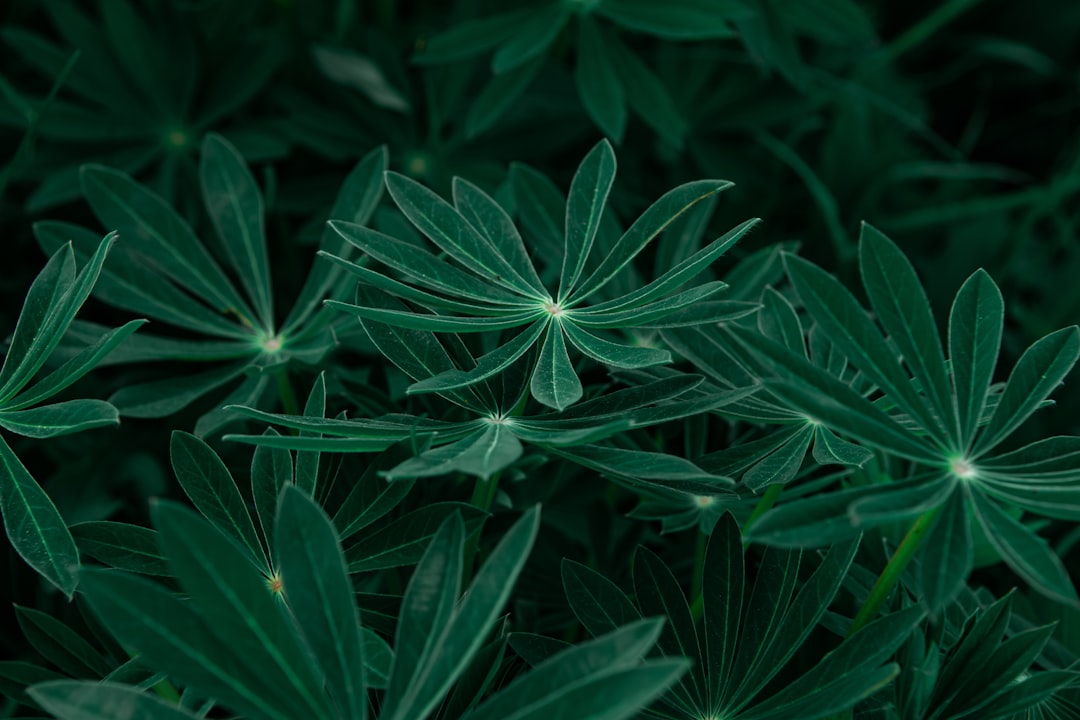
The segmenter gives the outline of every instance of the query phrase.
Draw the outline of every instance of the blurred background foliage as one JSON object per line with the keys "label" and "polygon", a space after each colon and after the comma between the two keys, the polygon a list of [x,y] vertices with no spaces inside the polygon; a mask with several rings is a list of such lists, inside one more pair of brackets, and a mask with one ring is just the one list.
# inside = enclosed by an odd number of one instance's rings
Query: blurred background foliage
{"label": "blurred background foliage", "polygon": [[[98,162],[127,172],[170,201],[197,231],[210,228],[199,194],[198,155],[206,133],[220,133],[243,154],[264,192],[277,293],[294,298],[303,282],[337,189],[356,162],[382,143],[389,147],[389,166],[445,194],[458,174],[505,198],[510,163],[525,163],[567,188],[578,159],[602,136],[612,139],[621,164],[614,208],[640,208],[669,187],[705,176],[735,181],[711,221],[718,229],[758,215],[765,223],[739,245],[723,269],[756,250],[787,241],[854,287],[859,222],[868,221],[895,240],[915,263],[937,312],[944,313],[955,289],[976,267],[985,267],[1002,288],[1007,303],[1002,372],[1031,341],[1080,317],[1080,4],[1048,0],[911,2],[835,0],[729,0],[726,21],[714,27],[700,21],[706,2],[489,1],[147,0],[9,0],[0,7],[0,223],[5,259],[0,279],[0,327],[13,327],[24,291],[44,259],[32,232],[33,223],[48,218],[97,227],[79,188],[79,167]],[[15,448],[57,502],[68,523],[107,518],[145,523],[145,498],[176,492],[167,476],[168,427],[191,428],[206,405],[189,408],[167,421],[125,419],[122,432],[104,431]],[[596,568],[617,579],[629,548],[657,539],[653,527],[589,509],[611,503],[625,514],[634,497],[579,482],[559,515],[545,518],[567,531],[563,547],[539,546],[523,576],[522,594],[556,604],[538,578],[552,577],[560,557],[586,554]],[[47,609],[58,599],[32,596],[39,584],[17,580],[31,573],[9,549],[0,572],[0,621],[14,623],[12,602]],[[1080,432],[1080,394],[1068,386],[1056,393],[1057,408],[1032,418],[1030,438]],[[103,396],[134,381],[130,369],[112,367],[95,374],[93,395]],[[1077,571],[1076,534],[1063,527],[1050,536],[1070,570]],[[113,327],[129,317],[91,299],[89,317]],[[424,502],[461,497],[452,482],[425,485]],[[363,393],[363,363],[355,363],[355,385],[341,379],[336,394]],[[222,457],[241,474],[248,455],[224,445]],[[23,641],[17,633],[2,633],[0,653],[14,655]],[[573,474],[545,489],[546,501],[568,493]],[[1035,615],[1052,612],[1034,595],[1016,606]],[[169,376],[166,362],[140,374],[138,380]],[[574,515],[605,518],[576,531]],[[395,222],[392,215],[375,211],[374,227]],[[981,584],[1011,585],[986,575]],[[1062,629],[1080,622],[1066,615]]]}

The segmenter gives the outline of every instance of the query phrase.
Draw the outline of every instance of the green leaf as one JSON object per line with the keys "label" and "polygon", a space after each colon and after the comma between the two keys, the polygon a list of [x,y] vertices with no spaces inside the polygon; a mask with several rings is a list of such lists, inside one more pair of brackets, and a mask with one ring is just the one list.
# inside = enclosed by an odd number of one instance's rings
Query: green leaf
{"label": "green leaf", "polygon": [[318,676],[297,633],[283,614],[265,576],[252,565],[245,549],[195,513],[177,504],[159,501],[152,509],[153,520],[169,563],[181,585],[190,595],[207,627],[232,649],[237,656],[249,659],[253,667],[267,682],[279,687],[290,699],[289,706],[296,717],[330,718],[332,714]]}
{"label": "green leaf", "polygon": [[599,228],[616,172],[616,161],[613,149],[606,140],[601,140],[583,159],[574,176],[567,199],[565,226],[565,245],[557,301],[561,303],[570,296],[584,269]]}
{"label": "green leaf", "polygon": [[427,716],[441,700],[452,684],[481,646],[508,598],[530,552],[539,528],[540,514],[538,506],[529,511],[505,534],[476,575],[462,600],[454,606],[447,622],[439,628],[429,642],[423,663],[413,674],[407,692],[399,697],[388,692],[382,712],[390,720],[419,720]]}
{"label": "green leaf", "polygon": [[[111,305],[182,328],[206,335],[247,340],[250,336],[250,330],[200,301],[171,282],[163,282],[160,274],[147,272],[146,263],[138,248],[132,246],[124,240],[111,254],[94,289],[94,296]],[[81,263],[92,256],[100,241],[100,234],[72,224],[53,221],[41,221],[34,224],[35,236],[40,246],[47,252],[54,252],[71,241],[77,257]]]}
{"label": "green leaf", "polygon": [[536,56],[526,62],[493,77],[480,93],[474,98],[466,116],[465,129],[466,138],[473,139],[479,136],[494,125],[506,112],[510,110],[526,91],[536,77],[543,64],[544,57]]}
{"label": "green leaf", "polygon": [[605,576],[586,566],[565,558],[561,562],[561,571],[564,590],[571,609],[576,617],[590,634],[597,636],[617,631],[621,627],[642,620],[641,614],[624,592]]}
{"label": "green leaf", "polygon": [[647,208],[621,237],[600,264],[565,300],[566,305],[571,306],[579,303],[603,287],[671,223],[696,204],[732,186],[731,182],[718,180],[701,180],[681,185],[669,191]]}
{"label": "green leaf", "polygon": [[919,573],[923,595],[923,601],[933,616],[939,616],[950,602],[964,586],[973,566],[973,544],[968,514],[962,493],[953,493],[946,502],[942,511],[923,543]]}
{"label": "green leaf", "polygon": [[738,645],[739,629],[741,625],[744,599],[744,561],[741,530],[731,513],[723,513],[708,540],[703,567],[702,589],[704,624],[704,641],[706,649],[707,675],[714,687],[720,682],[726,682],[734,666]]}
{"label": "green leaf", "polygon": [[[501,720],[525,716],[551,717],[552,706],[561,704],[566,693],[575,691],[574,684],[614,672],[636,667],[655,643],[663,624],[662,619],[652,618],[631,623],[595,639],[564,649],[540,663],[530,672],[517,678],[505,688],[464,716],[461,720]],[[616,696],[608,696],[609,701]]]}
{"label": "green leaf", "polygon": [[73,284],[75,275],[75,259],[70,245],[65,245],[54,252],[44,267],[35,278],[24,299],[14,333],[10,340],[0,374],[0,401],[6,401],[22,387],[11,387],[17,375],[22,375],[22,384],[27,383],[34,373],[22,371],[23,366],[32,363],[36,358],[31,357],[30,349],[42,334],[50,316],[54,314]]}
{"label": "green leaf", "polygon": [[[280,494],[283,488],[293,482],[293,460],[288,450],[265,446],[257,446],[254,452],[251,467],[251,481],[253,501],[267,547],[272,550],[275,546],[274,534],[275,530],[274,519]],[[280,436],[273,428],[268,428],[263,432],[264,436]]]}
{"label": "green leaf", "polygon": [[239,542],[247,551],[250,561],[260,569],[269,567],[246,505],[233,478],[217,454],[202,440],[190,434],[178,430],[171,433],[170,452],[172,468],[181,486],[196,508],[221,531]]}
{"label": "green leaf", "polygon": [[[96,251],[73,279],[69,279],[74,270],[71,247],[63,251],[63,268],[54,273],[46,267],[35,281],[35,287],[42,278],[47,287],[38,292],[33,286],[25,303],[0,374],[0,403],[5,403],[25,387],[46,362],[63,337],[78,311],[89,296],[100,274],[104,261],[116,239],[116,233],[110,233],[99,244]],[[46,293],[49,300],[39,296]]]}
{"label": "green leaf", "polygon": [[496,247],[470,224],[456,209],[426,187],[398,173],[388,172],[386,176],[387,189],[400,209],[412,223],[443,251],[473,271],[485,277],[490,281],[524,298],[546,300],[546,292],[541,288],[533,288],[498,251]]}
{"label": "green leaf", "polygon": [[83,166],[80,174],[84,195],[102,225],[116,229],[130,247],[137,250],[144,262],[144,270],[150,270],[172,280],[221,312],[234,312],[253,321],[255,315],[238,293],[211,255],[195,236],[190,227],[164,200],[121,172],[97,165]]}
{"label": "green leaf", "polygon": [[912,434],[846,384],[811,364],[803,358],[755,333],[732,327],[727,331],[746,347],[770,364],[761,370],[779,374],[779,379],[766,378],[767,388],[794,410],[862,442],[923,463],[940,464],[944,458],[921,438]]}
{"label": "green leaf", "polygon": [[566,207],[565,199],[560,189],[545,175],[530,167],[520,163],[513,163],[510,170],[510,183],[517,210],[522,224],[531,242],[537,249],[537,257],[560,258],[565,246],[564,223]]}
{"label": "green leaf", "polygon": [[[295,485],[311,496],[315,496],[317,485],[321,453],[317,451],[301,451],[296,454],[295,471]],[[304,411],[304,417],[322,419],[325,415],[326,402],[325,373],[320,373],[312,387],[305,404]],[[309,436],[314,434],[308,431],[301,431],[301,436]]]}
{"label": "green leaf", "polygon": [[495,74],[502,74],[545,52],[571,16],[571,7],[563,3],[546,3],[530,10],[527,16],[521,18],[515,32],[497,49],[492,61],[492,69]]}
{"label": "green leaf", "polygon": [[[457,369],[445,371],[435,376],[418,381],[406,389],[407,394],[417,394],[429,392],[444,392],[458,389],[479,383],[502,372],[515,363],[530,350],[550,323],[550,317],[542,317],[509,341],[477,359],[475,368],[466,372]],[[569,322],[563,328],[569,327]]]}
{"label": "green leaf", "polygon": [[272,334],[274,321],[273,298],[265,233],[263,203],[261,193],[243,158],[230,143],[219,135],[210,132],[205,138],[202,145],[199,174],[203,200],[232,268],[237,274],[252,301],[263,332]]}
{"label": "green leaf", "polygon": [[559,323],[567,337],[575,347],[587,356],[603,364],[621,368],[633,369],[668,363],[672,360],[670,352],[662,349],[616,343],[601,338],[577,326],[573,321]]}
{"label": "green leaf", "polygon": [[500,253],[531,286],[540,289],[544,287],[530,257],[529,252],[512,219],[499,203],[477,186],[460,177],[454,177],[452,184],[452,190],[455,206],[465,219],[484,235],[491,244],[499,249]]}
{"label": "green leaf", "polygon": [[678,327],[716,322],[745,316],[757,310],[759,305],[741,302],[706,302],[708,298],[725,289],[727,285],[719,280],[699,285],[646,305],[629,309],[609,311],[575,310],[569,317],[570,321],[582,326],[601,329],[609,329],[635,327]]}
{"label": "green leaf", "polygon": [[583,14],[578,17],[577,57],[575,67],[575,80],[578,94],[589,116],[602,132],[619,144],[622,140],[626,127],[627,115],[625,93],[614,64],[614,59],[607,48],[603,32],[588,14]]}
{"label": "green leaf", "polygon": [[33,707],[37,707],[37,703],[26,693],[27,688],[37,683],[55,680],[66,680],[65,676],[60,673],[30,663],[18,661],[0,661],[0,693],[19,703]]}
{"label": "green leaf", "polygon": [[91,521],[71,525],[70,531],[81,553],[112,567],[129,572],[160,576],[172,576],[166,560],[159,549],[156,531],[133,524],[105,521]]}
{"label": "green leaf", "polygon": [[108,398],[108,402],[116,407],[123,417],[150,418],[163,417],[179,411],[206,394],[240,377],[249,365],[247,360],[196,374],[159,380],[123,387]]}
{"label": "green leaf", "polygon": [[345,552],[350,573],[355,573],[409,565],[416,563],[422,556],[442,522],[450,515],[456,512],[462,515],[468,534],[472,534],[478,530],[486,514],[470,504],[462,503],[441,502],[427,505],[406,514],[347,548]]}
{"label": "green leaf", "polygon": [[154,695],[131,686],[112,682],[86,682],[64,680],[37,684],[27,691],[44,708],[61,720],[113,720],[121,718],[128,720],[195,720],[199,717],[177,706],[169,704]]}
{"label": "green leaf", "polygon": [[948,339],[953,382],[955,388],[962,442],[965,450],[970,449],[984,408],[1000,350],[1004,317],[1004,302],[999,289],[990,276],[980,268],[966,280],[957,293],[950,312]]}
{"label": "green leaf", "polygon": [[804,306],[831,342],[861,371],[939,444],[947,431],[942,418],[935,415],[912,385],[908,376],[882,336],[852,293],[831,275],[813,264],[796,256],[787,254],[784,257],[789,276]]}
{"label": "green leaf", "polygon": [[560,411],[570,406],[583,396],[583,389],[567,353],[561,322],[557,320],[550,324],[535,368],[530,381],[530,390],[533,397],[542,404]]}
{"label": "green leaf", "polygon": [[38,573],[71,599],[78,581],[79,558],[78,550],[66,524],[47,494],[43,491],[5,441],[0,436],[0,506],[8,539],[18,554]]}
{"label": "green leaf", "polygon": [[960,445],[959,428],[940,338],[928,298],[910,261],[894,243],[870,225],[863,223],[860,241],[860,267],[864,284],[877,318],[901,352],[904,362],[921,385],[926,397],[956,448]]}
{"label": "green leaf", "polygon": [[342,549],[332,522],[315,502],[295,486],[286,486],[281,493],[275,523],[275,557],[278,563],[286,601],[307,643],[325,676],[327,689],[343,717],[353,720],[364,720],[367,716],[367,699],[365,689],[363,648],[359,619]]}
{"label": "green leaf", "polygon": [[416,483],[408,479],[388,481],[381,476],[382,472],[412,455],[411,443],[403,442],[379,454],[371,459],[347,496],[341,503],[333,519],[338,533],[343,541],[383,517],[401,503]]}
{"label": "green leaf", "polygon": [[49,438],[99,427],[118,424],[119,420],[116,408],[101,400],[80,399],[11,412],[0,412],[0,426],[14,433],[33,438]]}
{"label": "green leaf", "polygon": [[523,20],[532,12],[528,9],[501,13],[482,18],[454,24],[451,28],[425,40],[420,51],[412,58],[413,63],[420,65],[433,65],[453,62],[484,53],[494,48],[512,36],[520,27]]}
{"label": "green leaf", "polygon": [[977,489],[971,489],[968,494],[977,518],[986,532],[987,537],[1009,567],[1041,594],[1074,607],[1080,604],[1076,591],[1062,562],[1044,540],[1006,513]]}
{"label": "green leaf", "polygon": [[819,424],[815,429],[813,456],[816,462],[820,464],[841,464],[861,467],[873,458],[873,451],[843,440],[830,430]]}
{"label": "green leaf", "polygon": [[37,610],[16,605],[15,610],[17,619],[25,637],[39,654],[66,674],[74,677],[99,679],[111,672],[110,664],[84,639],[67,625],[48,614]]}
{"label": "green leaf", "polygon": [[332,300],[327,300],[326,305],[364,320],[373,320],[377,322],[398,327],[429,332],[462,333],[475,333],[507,330],[522,326],[540,317],[543,312],[539,306],[534,310],[525,311],[494,317],[459,317],[431,314],[424,314],[402,310],[395,310],[355,305]]}
{"label": "green leaf", "polygon": [[1032,344],[1023,354],[1011,372],[1000,400],[993,413],[988,424],[984,427],[972,451],[972,459],[977,458],[1000,443],[1019,427],[1057,387],[1073,367],[1080,356],[1080,328],[1074,325],[1049,334]]}
{"label": "green leaf", "polygon": [[308,707],[298,707],[284,685],[275,685],[276,678],[263,671],[264,654],[240,656],[236,648],[203,621],[189,602],[183,602],[153,582],[111,570],[84,569],[80,574],[80,586],[96,615],[121,643],[135,648],[149,667],[162,671],[206,697],[213,697],[221,705],[234,711],[254,717],[281,720],[310,716]]}
{"label": "green leaf", "polygon": [[702,40],[733,37],[736,33],[729,22],[748,13],[746,6],[736,0],[676,0],[659,5],[649,0],[603,0],[597,4],[596,11],[624,28],[674,40]]}
{"label": "green leaf", "polygon": [[146,322],[145,320],[133,320],[118,328],[107,330],[94,341],[65,363],[5,404],[5,410],[21,410],[43,401],[59,393],[80,379],[97,365],[127,338]]}
{"label": "green leaf", "polygon": [[667,143],[678,150],[683,147],[688,129],[687,121],[680,112],[666,85],[648,65],[617,36],[613,34],[608,37],[607,47],[621,84],[625,88],[627,102],[632,110]]}
{"label": "green leaf", "polygon": [[724,494],[734,485],[734,481],[729,478],[707,472],[690,461],[676,455],[591,445],[582,445],[574,448],[551,447],[547,449],[556,455],[567,458],[578,464],[609,476],[634,478],[644,480],[649,483],[693,493]]}
{"label": "green leaf", "polygon": [[768,455],[758,462],[743,475],[742,482],[755,493],[759,493],[770,485],[777,484],[784,485],[794,479],[802,465],[808,448],[814,435],[814,427],[808,423],[802,431],[794,435]]}
{"label": "green leaf", "polygon": [[404,461],[384,474],[387,479],[395,481],[404,478],[418,478],[444,475],[457,470],[486,480],[496,473],[509,466],[521,456],[523,447],[511,428],[502,423],[485,422],[482,427],[458,441],[429,450],[414,458]]}
{"label": "green leaf", "polygon": [[384,703],[385,712],[390,715],[391,708],[405,703],[419,681],[425,664],[430,662],[436,639],[449,623],[461,591],[461,579],[465,538],[465,529],[460,514],[454,513],[441,524],[429,548],[419,562],[404,596],[394,643],[396,650]]}

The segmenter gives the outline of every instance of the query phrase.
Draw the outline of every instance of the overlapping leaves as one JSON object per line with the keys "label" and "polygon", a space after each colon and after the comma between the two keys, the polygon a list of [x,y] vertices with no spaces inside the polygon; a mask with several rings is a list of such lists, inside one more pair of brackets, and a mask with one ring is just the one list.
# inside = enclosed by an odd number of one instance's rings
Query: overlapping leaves
{"label": "overlapping leaves", "polygon": [[929,304],[911,264],[894,243],[867,225],[860,240],[860,266],[864,286],[884,335],[846,288],[820,268],[795,256],[786,256],[789,277],[805,308],[825,336],[881,393],[866,397],[768,337],[733,328],[731,338],[749,349],[770,391],[798,411],[839,432],[913,464],[913,473],[906,479],[829,493],[776,509],[753,528],[754,539],[786,546],[829,542],[871,526],[930,513],[933,521],[922,564],[923,584],[931,607],[938,608],[959,589],[972,567],[971,522],[978,522],[1005,562],[1037,590],[1064,601],[1076,602],[1076,593],[1060,560],[1041,539],[1008,511],[1013,507],[1052,518],[1080,519],[1080,468],[1075,461],[1080,439],[1062,436],[1047,438],[1007,453],[994,452],[1051,394],[1080,357],[1080,332],[1075,326],[1056,331],[1035,342],[1023,354],[1000,390],[993,385],[1004,315],[1002,298],[991,277],[978,269],[958,291],[949,315],[948,363]]}
{"label": "overlapping leaves", "polygon": [[[370,655],[383,641],[361,626],[345,559],[334,524],[302,490],[291,485],[281,489],[274,520],[275,555],[280,571],[269,582],[255,567],[243,546],[190,510],[168,502],[159,503],[152,512],[168,564],[190,601],[186,602],[162,586],[124,572],[84,569],[82,590],[105,625],[146,664],[220,706],[253,719],[342,718],[365,720],[373,715],[369,688],[385,688],[376,716],[393,720],[420,720],[432,716],[490,634],[536,539],[540,517],[538,507],[528,512],[502,537],[461,597],[465,531],[460,515],[451,515],[440,526],[406,591],[388,666],[373,662]],[[527,720],[557,711],[567,718],[626,719],[677,679],[686,667],[685,660],[640,660],[656,639],[660,622],[631,624],[598,641],[571,648],[487,698],[482,685],[463,703],[467,718]],[[138,707],[159,717],[194,717],[185,710],[142,695],[132,686],[67,681],[43,683],[30,689],[32,698],[62,718],[109,718],[118,707]],[[599,693],[605,706],[595,705]]]}
{"label": "overlapping leaves", "polygon": [[795,717],[807,720],[831,716],[875,692],[898,674],[898,667],[888,660],[921,619],[920,610],[902,611],[883,618],[838,645],[778,692],[761,694],[806,641],[837,593],[855,554],[857,541],[832,547],[797,592],[801,552],[768,549],[758,569],[756,581],[750,586],[745,576],[742,536],[733,517],[724,515],[711,535],[704,560],[703,626],[697,625],[677,580],[661,559],[647,549],[639,548],[634,561],[634,601],[608,579],[581,564],[563,562],[563,583],[574,614],[591,634],[599,634],[648,614],[664,613],[669,621],[658,648],[663,655],[689,657],[695,664],[688,674],[645,714],[649,717],[694,719],[712,717],[780,720]]}
{"label": "overlapping leaves", "polygon": [[[95,242],[96,248],[80,269],[76,269],[76,256],[70,243],[56,250],[30,287],[0,370],[0,429],[30,438],[48,438],[118,423],[117,409],[103,400],[81,399],[41,404],[78,381],[146,321],[134,320],[117,329],[104,329],[94,341],[80,348],[70,359],[45,373],[41,373],[98,280],[106,258],[117,239],[115,233]],[[76,587],[79,562],[78,551],[65,522],[50,499],[0,435],[0,506],[7,535],[18,554],[45,579],[70,596]]]}
{"label": "overlapping leaves", "polygon": [[[477,359],[475,369],[444,370],[419,379],[409,392],[447,392],[473,385],[501,373],[535,347],[540,348],[530,375],[530,395],[543,404],[561,411],[581,399],[584,390],[566,351],[569,345],[599,363],[622,368],[646,367],[671,360],[666,350],[631,345],[604,337],[605,331],[639,327],[676,327],[714,322],[747,313],[745,304],[711,300],[726,285],[718,280],[680,291],[753,226],[749,220],[706,246],[657,279],[622,296],[587,307],[582,303],[606,286],[675,219],[695,205],[731,185],[723,181],[696,181],[669,191],[644,212],[586,273],[615,175],[615,157],[609,144],[603,140],[586,156],[576,174],[567,200],[563,254],[557,291],[547,291],[520,235],[507,213],[483,191],[464,180],[455,181],[453,206],[412,180],[393,173],[387,174],[387,189],[405,216],[456,265],[413,245],[352,223],[332,222],[331,227],[353,245],[407,281],[331,255],[370,288],[354,304],[331,301],[327,304],[362,318],[410,330],[447,333],[495,332],[518,329],[517,335]],[[415,311],[378,299],[386,293],[431,311]]]}
{"label": "overlapping leaves", "polygon": [[[326,263],[316,263],[287,318],[279,324],[275,306],[261,192],[240,154],[222,137],[210,134],[204,143],[200,167],[202,195],[218,240],[214,252],[197,237],[187,222],[163,199],[118,170],[88,165],[81,172],[84,195],[103,224],[119,230],[126,239],[103,274],[95,295],[120,309],[142,314],[197,336],[191,339],[146,334],[108,359],[112,362],[179,360],[212,366],[209,370],[124,387],[110,399],[126,417],[158,417],[171,414],[219,387],[234,386],[225,403],[242,402],[257,405],[273,386],[269,369],[279,370],[291,359],[314,362],[334,344],[329,328],[333,315],[319,311],[321,300],[339,291],[341,271]],[[380,179],[386,163],[385,149],[376,149],[357,165],[340,190],[332,214],[361,224],[369,218],[382,193]],[[90,253],[94,234],[69,223],[43,222],[34,226],[39,242],[49,251],[65,242],[71,241],[79,255]],[[195,430],[200,436],[212,433],[228,421],[229,415],[213,410],[200,418]],[[346,257],[350,247],[326,232],[322,245]],[[223,256],[243,288],[239,290],[214,257]],[[76,326],[78,336],[94,337],[101,331],[96,325]]]}

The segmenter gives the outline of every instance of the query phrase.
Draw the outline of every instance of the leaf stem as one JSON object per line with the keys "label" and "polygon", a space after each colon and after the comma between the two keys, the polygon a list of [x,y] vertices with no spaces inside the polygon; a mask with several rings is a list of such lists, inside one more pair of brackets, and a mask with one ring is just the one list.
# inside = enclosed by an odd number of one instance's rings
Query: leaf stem
{"label": "leaf stem", "polygon": [[742,533],[744,537],[743,547],[744,551],[750,544],[749,540],[745,539],[751,527],[768,511],[772,509],[778,500],[783,490],[784,484],[771,484],[766,489],[749,517],[742,528]]}
{"label": "leaf stem", "polygon": [[[471,501],[472,505],[486,513],[490,511],[496,495],[500,473],[496,472],[487,479],[478,477],[475,484]],[[462,581],[462,586],[467,587],[472,578],[476,554],[478,549],[480,533],[478,532],[466,540],[462,569],[463,576]]]}
{"label": "leaf stem", "polygon": [[873,620],[905,570],[944,506],[939,506],[917,517],[877,579],[867,599],[856,615],[848,632],[849,637]]}
{"label": "leaf stem", "polygon": [[296,396],[285,366],[283,366],[273,372],[277,383],[278,389],[284,412],[289,415],[295,415],[299,414],[299,410]]}

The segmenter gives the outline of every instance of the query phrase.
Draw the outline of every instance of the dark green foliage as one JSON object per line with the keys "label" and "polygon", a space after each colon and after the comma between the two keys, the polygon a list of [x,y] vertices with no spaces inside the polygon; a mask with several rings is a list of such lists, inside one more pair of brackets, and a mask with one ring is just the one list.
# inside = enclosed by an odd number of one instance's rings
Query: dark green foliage
{"label": "dark green foliage", "polygon": [[0,9],[0,215],[8,261],[0,278],[3,363],[0,369],[0,505],[8,547],[0,591],[0,718],[338,720],[1068,720],[1080,717],[1080,607],[1075,583],[1080,514],[1080,402],[1070,378],[1080,354],[1079,8],[1037,0],[1022,6],[961,0],[926,5],[844,0],[463,0],[448,2],[13,0]]}

